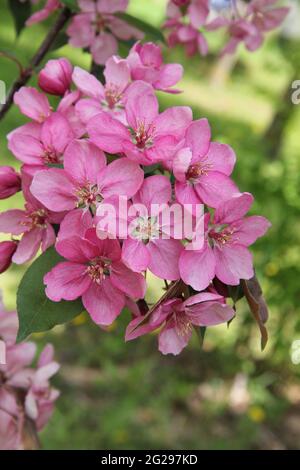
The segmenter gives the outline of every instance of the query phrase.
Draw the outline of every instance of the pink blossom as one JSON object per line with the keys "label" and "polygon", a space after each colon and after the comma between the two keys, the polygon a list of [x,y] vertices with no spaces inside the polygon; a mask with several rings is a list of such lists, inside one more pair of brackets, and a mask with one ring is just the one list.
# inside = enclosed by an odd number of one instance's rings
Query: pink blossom
{"label": "pink blossom", "polygon": [[68,121],[65,116],[58,112],[54,112],[41,124],[33,122],[28,123],[14,130],[7,136],[8,140],[8,147],[17,158],[28,165],[36,165],[59,164],[63,162],[63,155],[68,143],[74,139],[74,133]]}
{"label": "pink blossom", "polygon": [[27,87],[23,86],[19,91],[14,94],[14,102],[19,108],[22,113],[23,114],[37,122],[40,123],[44,122],[51,114],[51,108],[47,97],[42,93],[31,87]]}
{"label": "pink blossom", "polygon": [[132,80],[142,80],[151,84],[156,89],[172,93],[177,93],[179,90],[169,88],[175,85],[181,80],[183,73],[183,67],[179,64],[164,64],[161,48],[155,44],[151,42],[144,44],[137,42],[132,48],[126,60],[130,67]]}
{"label": "pink blossom", "polygon": [[140,167],[135,163],[124,158],[116,160],[106,166],[106,159],[104,153],[88,141],[82,140],[74,140],[67,148],[64,155],[64,169],[53,168],[46,170],[38,171],[35,175],[31,187],[32,194],[43,204],[49,209],[56,212],[63,211],[68,211],[78,208],[82,208],[95,207],[104,200],[116,195],[123,195],[130,198],[137,192],[143,181],[144,174]]}
{"label": "pink blossom", "polygon": [[159,114],[158,105],[158,101],[151,86],[143,81],[136,81],[128,88],[125,110],[128,127],[123,124],[107,113],[101,112],[90,120],[87,125],[88,132],[92,141],[103,150],[114,154],[118,153],[120,154],[124,153],[130,159],[143,164],[151,164],[154,162],[171,160],[181,139],[183,138],[185,131],[192,119],[192,112],[190,108],[186,107],[172,107]]}
{"label": "pink blossom", "polygon": [[206,229],[204,247],[200,250],[195,250],[191,249],[193,243],[182,252],[179,262],[179,267],[181,276],[184,282],[190,285],[197,290],[202,290],[206,288],[215,276],[224,283],[228,285],[238,285],[241,279],[249,279],[254,276],[253,269],[252,257],[248,247],[254,243],[256,239],[264,235],[271,225],[269,221],[263,217],[259,216],[244,217],[253,202],[253,196],[248,193],[242,193],[234,196],[226,201],[221,202],[216,209],[211,223],[209,223],[209,214],[205,214],[205,227]]}
{"label": "pink blossom", "polygon": [[104,75],[107,83],[104,85],[93,76],[79,67],[75,67],[73,74],[73,81],[82,94],[89,98],[80,100],[76,106],[76,110],[81,120],[86,123],[101,110],[106,111],[111,114],[119,120],[126,123],[124,108],[124,94],[130,82],[130,70],[126,60],[113,56],[108,59],[105,66]]}
{"label": "pink blossom", "polygon": [[113,14],[125,11],[128,5],[128,0],[79,0],[79,5],[82,11],[73,17],[70,24],[67,29],[67,33],[70,37],[69,42],[72,46],[83,48],[89,47],[95,63],[100,64],[104,64],[108,58],[117,53],[118,47],[117,39],[128,40],[132,38],[139,39],[144,35],[141,32]]}
{"label": "pink blossom", "polygon": [[57,302],[62,299],[71,300],[82,297],[83,304],[95,323],[102,325],[110,325],[120,313],[125,304],[126,295],[135,299],[144,298],[146,287],[145,280],[143,276],[130,270],[121,260],[121,249],[118,241],[109,239],[101,240],[97,237],[95,229],[88,229],[84,239],[76,236],[58,242],[56,246],[57,251],[68,261],[57,264],[44,278],[47,296],[52,300]]}
{"label": "pink blossom", "polygon": [[45,92],[54,95],[59,95],[63,96],[70,88],[72,80],[72,76],[73,68],[69,60],[64,58],[62,58],[55,60],[49,60],[46,64],[44,68],[40,72],[38,78],[38,84],[41,89]]}
{"label": "pink blossom", "polygon": [[0,199],[4,199],[8,198],[18,192],[21,188],[21,180],[20,176],[12,167],[8,166],[0,166]]}
{"label": "pink blossom", "polygon": [[53,359],[53,348],[50,344],[45,347],[40,356],[36,369],[31,368],[36,352],[36,345],[30,341],[19,344],[15,344],[18,327],[18,320],[16,312],[5,312],[4,308],[0,305],[0,337],[6,342],[6,364],[0,366],[0,450],[24,449],[23,445],[29,420],[35,424],[36,430],[41,430],[49,419],[52,413],[55,401],[60,393],[51,387],[49,380],[58,370],[59,366]]}
{"label": "pink blossom", "polygon": [[235,313],[233,309],[224,303],[224,298],[218,294],[206,292],[202,292],[189,298],[184,301],[178,298],[170,299],[159,306],[152,314],[148,323],[142,324],[141,317],[137,317],[131,321],[126,330],[126,339],[127,341],[155,330],[163,326],[159,334],[159,350],[164,354],[170,354],[178,355],[187,345],[192,335],[192,327],[209,326],[217,325],[229,321],[234,317]]}
{"label": "pink blossom", "polygon": [[26,24],[27,26],[31,26],[33,24],[43,21],[49,17],[52,13],[62,7],[58,0],[47,0],[44,7],[40,10],[36,12],[27,19]]}
{"label": "pink blossom", "polygon": [[17,248],[17,242],[13,241],[3,241],[5,242],[0,242],[0,274],[4,272],[8,269],[11,264],[12,260],[12,258]]}
{"label": "pink blossom", "polygon": [[12,257],[12,261],[17,264],[25,263],[34,257],[40,248],[44,251],[49,247],[54,244],[56,239],[54,230],[51,224],[60,223],[63,214],[55,214],[48,210],[38,201],[33,197],[29,190],[32,178],[30,174],[23,171],[22,175],[23,191],[25,199],[25,206],[24,210],[16,209],[9,210],[5,212],[0,213],[0,232],[7,233],[18,236],[22,235],[15,252]]}
{"label": "pink blossom", "polygon": [[[122,250],[122,259],[130,269],[139,272],[144,271],[148,268],[151,272],[162,279],[175,280],[180,278],[178,264],[180,255],[183,249],[181,242],[172,238],[163,238],[162,233],[170,234],[170,227],[165,226],[162,217],[163,211],[167,209],[170,201],[172,191],[170,182],[168,178],[162,175],[155,175],[146,178],[140,190],[133,198],[133,204],[143,204],[147,211],[145,215],[141,214],[136,218],[133,217],[129,220],[132,230],[128,238],[124,240]],[[154,204],[160,205],[155,212],[151,206]]]}
{"label": "pink blossom", "polygon": [[287,7],[277,7],[273,8],[278,2],[278,0],[252,0],[249,4],[247,14],[253,15],[251,19],[252,23],[261,31],[267,32],[277,28],[284,20],[288,13],[290,9]]}
{"label": "pink blossom", "polygon": [[[208,51],[208,45],[205,37],[199,29],[205,25],[209,13],[208,0],[192,0],[189,2],[185,2],[184,8],[182,9],[174,2],[170,2],[168,5],[167,14],[168,18],[164,25],[165,28],[170,30],[168,41],[170,47],[174,47],[178,44],[183,44],[187,55],[192,56],[198,52],[202,55],[206,55]],[[187,4],[187,10],[185,7]]]}
{"label": "pink blossom", "polygon": [[217,207],[221,201],[226,200],[234,194],[238,192],[238,188],[229,177],[233,170],[235,162],[235,155],[232,149],[227,145],[209,141],[211,137],[210,127],[207,119],[201,119],[191,123],[186,132],[184,143],[174,158],[173,163],[173,170],[176,180],[175,190],[178,201],[184,204],[198,204],[203,203],[213,207]]}

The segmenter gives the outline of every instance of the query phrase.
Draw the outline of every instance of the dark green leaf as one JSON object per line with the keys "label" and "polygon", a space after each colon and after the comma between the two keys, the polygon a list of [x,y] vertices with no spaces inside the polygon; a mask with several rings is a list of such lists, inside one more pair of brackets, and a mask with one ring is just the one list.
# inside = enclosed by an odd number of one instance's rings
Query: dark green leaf
{"label": "dark green leaf", "polygon": [[31,13],[31,4],[30,0],[26,0],[23,4],[18,0],[8,0],[8,5],[12,14],[14,21],[15,28],[16,34],[18,37],[25,25],[26,20],[30,17]]}
{"label": "dark green leaf", "polygon": [[65,5],[66,6],[70,8],[70,10],[75,11],[79,11],[80,9],[78,5],[78,4],[77,0],[60,0],[60,3]]}
{"label": "dark green leaf", "polygon": [[53,51],[58,49],[64,46],[68,43],[69,38],[65,32],[62,32],[57,35],[57,36],[51,47],[52,52]]}
{"label": "dark green leaf", "polygon": [[145,39],[153,41],[160,41],[164,43],[165,43],[165,39],[161,31],[161,30],[146,22],[140,19],[126,13],[119,13],[115,15],[125,21],[139,30],[145,34]]}
{"label": "dark green leaf", "polygon": [[203,346],[204,340],[207,327],[196,327],[196,326],[194,327],[198,337],[201,349]]}
{"label": "dark green leaf", "polygon": [[49,330],[55,326],[69,321],[81,313],[84,309],[80,300],[69,302],[65,301],[57,302],[53,302],[48,299],[45,294],[45,287],[43,281],[44,275],[48,272],[58,263],[64,260],[56,252],[53,246],[40,256],[30,267],[25,274],[18,289],[17,296],[17,308],[19,320],[19,329],[17,339],[17,343],[23,340],[29,335],[34,332],[39,332]]}

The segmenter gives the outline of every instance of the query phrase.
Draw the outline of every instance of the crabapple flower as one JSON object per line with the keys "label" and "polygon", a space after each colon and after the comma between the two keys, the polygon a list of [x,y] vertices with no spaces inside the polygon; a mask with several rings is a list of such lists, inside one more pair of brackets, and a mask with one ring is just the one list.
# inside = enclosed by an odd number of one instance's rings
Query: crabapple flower
{"label": "crabapple flower", "polygon": [[74,132],[65,116],[58,112],[54,112],[41,124],[30,122],[14,130],[7,136],[8,140],[8,147],[13,154],[20,160],[26,164],[35,166],[39,165],[58,164],[63,163],[63,155],[67,146],[74,138]]}
{"label": "crabapple flower", "polygon": [[[172,188],[169,179],[162,175],[156,175],[146,178],[140,190],[133,198],[133,204],[142,204],[146,210],[146,214],[141,214],[136,218],[132,217],[129,221],[131,231],[128,238],[123,241],[122,252],[122,259],[129,268],[138,272],[144,271],[148,268],[151,272],[162,279],[175,280],[179,279],[180,275],[178,265],[180,255],[183,249],[181,241],[169,237],[163,239],[162,234],[169,235],[172,231],[171,227],[165,225],[163,217],[163,211],[169,209],[169,203],[171,199]],[[157,205],[154,211],[154,205]]]}
{"label": "crabapple flower", "polygon": [[63,96],[70,88],[72,80],[72,76],[73,68],[71,64],[67,58],[61,58],[56,60],[49,60],[46,64],[44,68],[40,72],[38,78],[38,84],[41,89],[45,92],[54,95],[58,95]]}
{"label": "crabapple flower", "polygon": [[117,40],[141,39],[144,34],[113,14],[125,11],[128,5],[128,0],[79,0],[78,2],[81,12],[73,17],[70,24],[67,29],[67,33],[69,36],[69,44],[75,47],[85,48],[89,47],[93,58],[94,62],[98,64],[104,64],[108,58],[117,53],[118,49],[118,44]]}
{"label": "crabapple flower", "polygon": [[76,105],[76,110],[82,122],[86,123],[101,110],[106,111],[122,122],[126,123],[124,108],[124,94],[131,80],[129,66],[126,60],[113,56],[108,59],[105,66],[104,73],[106,82],[105,86],[92,75],[79,67],[75,67],[72,78],[74,83],[81,92],[88,99],[80,99]]}
{"label": "crabapple flower", "polygon": [[254,243],[256,239],[264,235],[271,225],[269,221],[265,218],[260,216],[254,216],[244,217],[248,211],[253,201],[253,196],[249,193],[241,193],[233,196],[232,198],[222,202],[216,209],[211,224],[209,214],[205,214],[205,239],[203,248],[200,250],[195,250],[191,249],[193,243],[182,252],[179,262],[179,268],[181,276],[184,282],[190,285],[196,290],[203,290],[208,286],[215,276],[221,281],[227,285],[238,285],[241,279],[249,279],[254,276],[252,257],[248,247]]}
{"label": "crabapple flower", "polygon": [[143,164],[148,165],[161,161],[168,162],[173,157],[178,145],[184,136],[185,131],[192,119],[192,112],[190,108],[181,106],[170,108],[159,114],[158,105],[158,101],[150,84],[140,81],[136,81],[128,87],[125,110],[128,126],[126,126],[107,113],[101,112],[95,116],[88,122],[87,127],[90,138],[93,143],[103,150],[110,153],[124,154],[130,159]]}
{"label": "crabapple flower", "polygon": [[39,171],[35,173],[31,187],[32,194],[43,204],[49,209],[56,212],[65,211],[69,211],[78,208],[84,208],[95,207],[104,200],[116,195],[122,195],[130,198],[137,192],[143,181],[144,174],[139,165],[124,158],[116,160],[106,166],[106,158],[103,152],[88,141],[84,140],[74,140],[67,148],[64,155],[64,169],[55,168]]}
{"label": "crabapple flower", "polygon": [[0,242],[0,274],[4,272],[8,269],[11,264],[12,260],[12,258],[17,248],[17,242],[13,241],[3,241],[5,242]]}
{"label": "crabapple flower", "polygon": [[0,199],[4,199],[8,198],[16,193],[21,190],[21,180],[20,176],[12,167],[8,166],[0,166]]}
{"label": "crabapple flower", "polygon": [[145,44],[138,42],[132,47],[126,60],[130,68],[132,80],[142,80],[151,84],[155,89],[171,93],[178,93],[180,90],[172,89],[170,88],[176,84],[181,80],[183,73],[183,67],[179,64],[163,64],[163,58],[161,48],[155,44],[150,42]]}
{"label": "crabapple flower", "polygon": [[0,213],[0,232],[11,234],[17,236],[22,236],[12,257],[12,261],[17,264],[22,264],[32,259],[36,254],[41,246],[42,252],[55,243],[56,238],[54,230],[51,224],[59,223],[62,218],[62,214],[53,213],[45,208],[42,204],[33,197],[29,190],[29,187],[32,177],[22,172],[23,187],[23,191],[25,199],[25,206],[24,210],[17,209],[13,209]]}
{"label": "crabapple flower", "polygon": [[197,204],[204,203],[211,207],[217,207],[220,203],[239,191],[237,187],[230,178],[235,162],[235,155],[233,150],[227,145],[210,141],[211,137],[210,127],[207,119],[201,119],[191,123],[186,132],[185,140],[181,148],[175,156],[173,162],[173,170],[176,181],[175,189],[177,200],[183,204]]}
{"label": "crabapple flower", "polygon": [[230,321],[234,317],[235,313],[233,309],[224,303],[224,298],[219,294],[203,292],[190,297],[184,301],[178,298],[171,299],[161,304],[152,314],[148,323],[141,326],[141,317],[137,317],[131,321],[126,330],[126,341],[133,339],[139,336],[156,330],[162,326],[158,339],[159,345],[159,351],[164,354],[170,354],[178,355],[187,345],[192,335],[192,327],[211,326],[216,325]]}
{"label": "crabapple flower", "polygon": [[193,0],[184,3],[183,8],[175,2],[169,2],[167,10],[167,20],[162,27],[169,30],[168,43],[171,48],[179,44],[183,44],[187,55],[192,56],[198,52],[202,55],[206,55],[208,51],[208,45],[205,37],[199,29],[205,25],[209,12],[208,0]]}
{"label": "crabapple flower", "polygon": [[82,297],[83,304],[95,323],[102,325],[110,325],[120,313],[126,303],[126,296],[136,299],[144,298],[146,287],[145,278],[140,274],[132,271],[121,261],[121,249],[118,240],[107,239],[102,241],[97,237],[95,229],[88,229],[85,234],[85,239],[77,236],[59,241],[56,245],[56,251],[68,261],[60,263],[51,270],[44,278],[47,296],[53,301],[72,300]]}
{"label": "crabapple flower", "polygon": [[23,449],[29,422],[33,423],[37,431],[41,430],[49,419],[53,411],[55,400],[59,397],[59,392],[51,386],[49,380],[58,370],[59,366],[53,359],[53,348],[49,343],[41,353],[36,368],[31,367],[33,361],[36,354],[36,345],[30,341],[19,344],[15,344],[18,327],[18,318],[16,312],[7,312],[0,304],[0,338],[6,342],[6,365],[0,365],[0,450],[9,450]]}
{"label": "crabapple flower", "polygon": [[30,118],[38,123],[42,123],[50,116],[51,112],[51,108],[47,96],[41,93],[32,87],[28,87],[22,86],[19,91],[14,94],[14,102],[19,108],[22,114]]}
{"label": "crabapple flower", "polygon": [[48,18],[51,14],[60,8],[61,8],[61,3],[57,0],[46,0],[44,7],[40,10],[36,12],[27,19],[26,24],[28,26],[30,26],[36,23],[43,21]]}
{"label": "crabapple flower", "polygon": [[272,30],[278,27],[283,22],[289,11],[289,7],[277,7],[274,5],[278,3],[278,0],[252,0],[248,5],[248,9],[247,14],[253,15],[251,21],[257,28],[260,32],[267,32]]}

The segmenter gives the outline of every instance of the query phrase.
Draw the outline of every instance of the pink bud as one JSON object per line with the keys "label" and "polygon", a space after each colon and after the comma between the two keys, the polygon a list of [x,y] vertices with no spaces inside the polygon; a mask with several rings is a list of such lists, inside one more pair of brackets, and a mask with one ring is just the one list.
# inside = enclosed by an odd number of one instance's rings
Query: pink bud
{"label": "pink bud", "polygon": [[17,242],[13,241],[5,241],[0,243],[0,274],[6,271],[9,267],[12,261],[12,257],[16,250],[17,246]]}
{"label": "pink bud", "polygon": [[19,174],[11,167],[7,166],[2,166],[0,169],[0,199],[5,199],[13,195],[21,189],[21,178]]}
{"label": "pink bud", "polygon": [[56,60],[49,60],[43,69],[40,71],[38,81],[39,87],[45,92],[54,95],[64,95],[67,90],[69,90],[71,84],[73,68],[71,64],[66,58],[61,58]]}

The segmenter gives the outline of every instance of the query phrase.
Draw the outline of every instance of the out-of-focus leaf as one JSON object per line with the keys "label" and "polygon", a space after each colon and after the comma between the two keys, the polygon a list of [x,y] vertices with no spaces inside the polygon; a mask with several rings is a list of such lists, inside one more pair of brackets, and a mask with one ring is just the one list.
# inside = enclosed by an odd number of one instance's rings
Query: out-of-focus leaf
{"label": "out-of-focus leaf", "polygon": [[194,328],[197,334],[198,340],[199,338],[200,347],[202,348],[203,346],[205,335],[207,327],[203,326],[204,327],[197,327],[195,326]]}
{"label": "out-of-focus leaf", "polygon": [[26,1],[21,3],[19,0],[8,0],[8,5],[9,7],[14,20],[14,22],[16,34],[18,37],[25,25],[26,20],[31,16],[31,4],[30,0],[26,0]]}
{"label": "out-of-focus leaf", "polygon": [[52,246],[44,253],[29,267],[20,283],[17,294],[17,309],[19,320],[19,329],[17,339],[17,343],[23,340],[29,335],[34,332],[39,332],[48,330],[52,328],[56,325],[66,323],[81,313],[84,309],[80,300],[70,301],[53,302],[47,298],[43,281],[44,275],[52,269],[55,265],[64,259],[58,255]]}
{"label": "out-of-focus leaf", "polygon": [[254,277],[249,280],[242,280],[241,285],[251,311],[259,327],[261,334],[261,349],[263,350],[267,344],[268,338],[268,333],[266,328],[264,324],[268,318],[268,310],[262,291],[260,284],[255,275]]}
{"label": "out-of-focus leaf", "polygon": [[60,32],[57,36],[51,47],[52,52],[53,51],[58,49],[64,46],[68,43],[69,38],[65,32]]}
{"label": "out-of-focus leaf", "polygon": [[75,11],[80,11],[80,9],[78,5],[78,1],[76,0],[60,0],[60,3],[70,8],[70,10]]}
{"label": "out-of-focus leaf", "polygon": [[125,21],[139,30],[145,34],[145,39],[153,41],[160,41],[164,43],[165,43],[165,39],[161,31],[161,30],[146,22],[140,19],[126,13],[119,13],[115,15]]}

